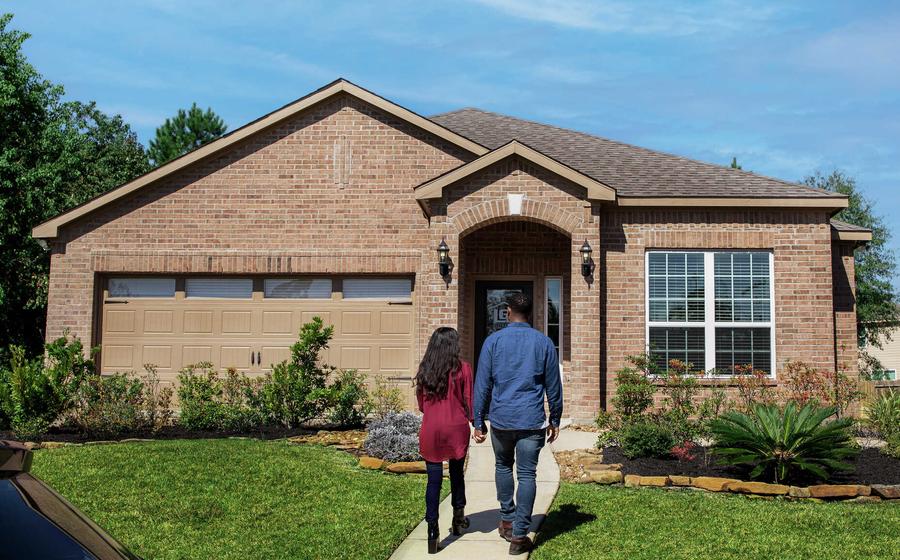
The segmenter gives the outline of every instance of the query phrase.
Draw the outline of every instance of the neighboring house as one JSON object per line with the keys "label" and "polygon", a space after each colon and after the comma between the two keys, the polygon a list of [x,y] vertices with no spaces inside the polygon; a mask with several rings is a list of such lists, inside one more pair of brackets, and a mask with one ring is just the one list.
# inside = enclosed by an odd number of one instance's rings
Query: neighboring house
{"label": "neighboring house", "polygon": [[874,345],[868,345],[864,348],[868,354],[879,360],[883,368],[879,373],[879,377],[884,380],[895,381],[899,379],[897,373],[900,369],[900,328],[895,328],[891,330],[890,338],[882,336],[880,340],[882,348],[875,347]]}
{"label": "neighboring house", "polygon": [[[504,294],[521,289],[536,296],[534,323],[557,343],[564,374],[566,416],[589,422],[615,391],[615,373],[630,356],[650,349],[661,364],[678,357],[714,374],[705,383],[726,385],[734,365],[751,364],[777,378],[784,361],[795,358],[823,368],[856,363],[853,251],[871,237],[869,231],[830,220],[847,202],[846,196],[472,108],[426,118],[340,79],[205,146],[35,228],[33,236],[47,240],[52,252],[47,337],[58,337],[66,330],[102,348],[99,360],[102,372],[132,370],[153,362],[168,381],[186,364],[203,361],[257,375],[285,358],[301,324],[318,315],[336,328],[326,360],[408,388],[432,330],[441,325],[458,327],[466,360],[474,360],[485,336],[505,324],[505,313],[495,305]],[[442,277],[436,249],[443,240],[449,248],[448,275]]]}

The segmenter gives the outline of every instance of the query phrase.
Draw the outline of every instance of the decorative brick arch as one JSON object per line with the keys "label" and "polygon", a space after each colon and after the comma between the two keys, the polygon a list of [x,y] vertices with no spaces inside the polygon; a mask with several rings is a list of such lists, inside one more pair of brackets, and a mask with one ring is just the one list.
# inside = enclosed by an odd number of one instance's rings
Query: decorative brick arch
{"label": "decorative brick arch", "polygon": [[515,220],[521,220],[537,222],[552,228],[570,237],[585,223],[582,217],[562,209],[555,205],[545,202],[526,198],[522,202],[521,211],[515,215],[509,212],[509,202],[505,199],[497,199],[488,201],[469,208],[451,218],[450,222],[454,225],[460,239],[475,230],[499,222]]}

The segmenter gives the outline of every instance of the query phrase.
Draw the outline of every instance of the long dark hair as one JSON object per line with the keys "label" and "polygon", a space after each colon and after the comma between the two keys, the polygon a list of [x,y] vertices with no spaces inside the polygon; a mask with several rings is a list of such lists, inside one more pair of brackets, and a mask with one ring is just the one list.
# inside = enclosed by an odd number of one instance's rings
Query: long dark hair
{"label": "long dark hair", "polygon": [[459,335],[456,329],[449,327],[439,327],[433,332],[415,378],[417,390],[427,397],[443,398],[447,393],[450,374],[459,369],[461,365],[459,356],[460,352]]}

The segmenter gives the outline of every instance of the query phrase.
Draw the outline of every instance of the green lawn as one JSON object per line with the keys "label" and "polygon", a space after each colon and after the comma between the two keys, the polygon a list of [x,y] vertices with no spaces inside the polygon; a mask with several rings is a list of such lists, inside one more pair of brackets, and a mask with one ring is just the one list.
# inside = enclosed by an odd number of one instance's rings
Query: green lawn
{"label": "green lawn", "polygon": [[316,446],[298,446],[276,441],[216,439],[169,441],[78,447],[36,451],[32,472],[50,484],[132,550],[149,560],[210,558],[221,559],[386,559],[423,516],[424,475],[399,476],[359,469],[352,455]]}
{"label": "green lawn", "polygon": [[793,559],[844,560],[871,558],[897,558],[900,526],[900,504],[801,503],[763,500],[699,492],[681,492],[647,489],[604,488],[593,485],[562,484],[541,535],[541,542],[532,556],[533,560],[593,559],[666,560],[690,559],[783,560]]}

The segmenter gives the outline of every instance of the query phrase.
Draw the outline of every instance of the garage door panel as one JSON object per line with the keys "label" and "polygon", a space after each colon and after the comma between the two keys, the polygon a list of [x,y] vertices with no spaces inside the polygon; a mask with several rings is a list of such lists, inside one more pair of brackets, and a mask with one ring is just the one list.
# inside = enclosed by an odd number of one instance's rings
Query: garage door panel
{"label": "garage door panel", "polygon": [[118,345],[112,344],[102,348],[102,359],[103,369],[108,372],[110,370],[119,370],[124,371],[133,369],[134,359],[134,345]]}
{"label": "garage door panel", "polygon": [[222,333],[227,334],[251,334],[252,311],[222,311]]}
{"label": "garage door panel", "polygon": [[173,333],[173,311],[169,310],[146,310],[144,313],[144,333],[156,333],[169,334]]}
{"label": "garage door panel", "polygon": [[233,367],[239,369],[249,369],[251,364],[250,356],[251,350],[250,346],[221,346],[220,367],[225,368]]}
{"label": "garage door panel", "polygon": [[277,346],[264,346],[261,351],[262,361],[262,369],[270,370],[272,366],[291,359],[290,347],[285,346],[281,347]]}
{"label": "garage door panel", "polygon": [[118,333],[135,333],[135,311],[131,310],[116,310],[108,310],[105,319],[105,324],[107,332]]}
{"label": "garage door panel", "polygon": [[407,335],[411,333],[411,312],[407,311],[381,311],[380,316],[381,334],[388,334]]}
{"label": "garage door panel", "polygon": [[397,347],[386,347],[382,346],[380,349],[379,362],[380,360],[380,370],[384,372],[409,372],[411,369],[411,349],[409,346]]}
{"label": "garage door panel", "polygon": [[182,367],[198,364],[204,362],[213,362],[212,346],[201,346],[185,345],[182,350]]}
{"label": "garage door panel", "polygon": [[348,334],[372,334],[372,312],[368,311],[344,311],[341,315],[341,326],[340,333],[345,335]]}
{"label": "garage door panel", "polygon": [[262,330],[263,334],[292,334],[294,330],[292,325],[293,319],[293,313],[289,311],[263,311],[263,321]]}
{"label": "garage door panel", "polygon": [[340,349],[340,362],[339,367],[343,369],[356,369],[362,371],[368,371],[372,370],[371,357],[372,352],[370,347],[366,346],[345,346]]}
{"label": "garage door panel", "polygon": [[194,311],[186,310],[183,315],[184,327],[183,329],[185,334],[212,334],[213,320],[213,315],[212,311]]}
{"label": "garage door panel", "polygon": [[163,369],[167,369],[171,368],[172,360],[172,346],[166,345],[144,345],[142,354],[141,367],[145,364],[152,364],[158,368]]}
{"label": "garage door panel", "polygon": [[[315,317],[321,318],[325,326],[333,326],[331,315],[331,312],[327,311],[305,311],[301,313],[301,325],[312,322]],[[295,331],[299,332],[299,324]]]}

